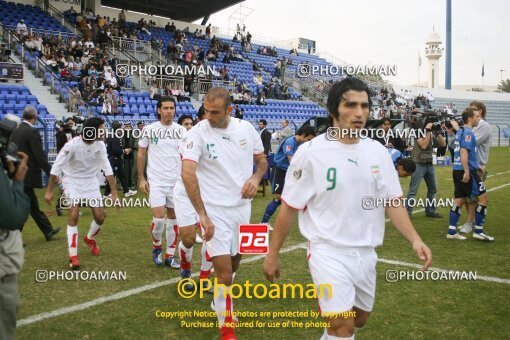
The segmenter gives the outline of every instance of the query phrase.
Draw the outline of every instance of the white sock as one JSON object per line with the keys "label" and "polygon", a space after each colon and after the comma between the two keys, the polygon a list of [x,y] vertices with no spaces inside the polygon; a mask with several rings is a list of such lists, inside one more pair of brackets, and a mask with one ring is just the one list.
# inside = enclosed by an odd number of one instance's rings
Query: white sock
{"label": "white sock", "polygon": [[78,236],[78,230],[77,226],[72,226],[68,225],[67,228],[67,233],[68,245],[69,255],[70,257],[77,256]]}
{"label": "white sock", "polygon": [[[214,304],[217,315],[219,325],[220,329],[224,323],[232,323],[233,311],[233,300],[229,294],[227,294],[225,299],[225,293],[229,288],[229,286],[221,285],[223,284],[218,284],[217,290],[218,294],[214,296]],[[216,287],[215,290],[216,293]]]}
{"label": "white sock", "polygon": [[178,238],[178,227],[176,221],[176,219],[166,219],[166,232],[167,248],[166,257],[174,256]]}
{"label": "white sock", "polygon": [[181,241],[179,244],[180,255],[181,261],[180,260],[181,265],[181,269],[186,270],[190,270],[191,266],[192,256],[193,250],[193,246],[189,248],[186,247]]}
{"label": "white sock", "polygon": [[164,227],[165,219],[163,218],[157,218],[153,217],[152,221],[151,230],[153,246],[155,248],[160,248],[161,246],[162,235]]}
{"label": "white sock", "polygon": [[100,232],[101,226],[95,222],[95,220],[94,219],[91,223],[89,231],[87,235],[87,238],[91,240],[94,240],[95,236]]}

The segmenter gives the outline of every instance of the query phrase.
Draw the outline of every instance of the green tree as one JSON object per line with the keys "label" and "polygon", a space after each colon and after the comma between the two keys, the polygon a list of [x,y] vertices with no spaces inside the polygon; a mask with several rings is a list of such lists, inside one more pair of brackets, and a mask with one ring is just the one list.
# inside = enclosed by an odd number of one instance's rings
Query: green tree
{"label": "green tree", "polygon": [[500,84],[498,86],[498,92],[501,92],[510,93],[510,79],[505,79],[507,80],[502,80]]}

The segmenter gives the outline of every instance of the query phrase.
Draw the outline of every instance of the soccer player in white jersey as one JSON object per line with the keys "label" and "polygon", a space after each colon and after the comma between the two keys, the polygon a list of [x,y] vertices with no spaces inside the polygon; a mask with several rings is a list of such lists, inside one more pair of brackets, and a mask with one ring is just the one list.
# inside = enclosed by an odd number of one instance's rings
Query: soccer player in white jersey
{"label": "soccer player in white jersey", "polygon": [[[187,194],[199,216],[208,252],[212,260],[217,281],[225,286],[219,285],[213,300],[213,308],[217,313],[222,339],[235,339],[233,311],[233,302],[226,286],[230,286],[241,259],[239,252],[239,225],[250,223],[251,199],[256,195],[260,181],[267,170],[267,163],[259,134],[249,122],[231,117],[231,100],[228,91],[222,88],[211,88],[204,98],[204,108],[206,119],[200,122],[189,131],[182,149],[183,160],[182,169],[182,178]],[[253,169],[254,162],[256,166],[255,173]],[[192,227],[190,233],[194,236]]]}
{"label": "soccer player in white jersey", "polygon": [[[62,149],[58,154],[52,167],[48,186],[44,196],[49,205],[53,198],[53,189],[57,177],[64,173],[62,181],[63,187],[70,204],[67,232],[70,267],[74,270],[79,269],[80,263],[78,256],[78,226],[80,202],[87,203],[92,210],[93,218],[89,231],[84,240],[93,255],[99,255],[99,249],[94,238],[99,232],[105,220],[105,214],[102,205],[102,198],[100,190],[100,184],[97,176],[100,170],[104,171],[108,182],[111,188],[113,202],[118,199],[115,181],[110,163],[107,157],[106,147],[103,141],[99,139],[105,130],[103,119],[95,117],[87,120],[83,126],[83,135],[75,137],[64,145]],[[85,133],[93,130],[93,134]]]}
{"label": "soccer player in white jersey", "polygon": [[[430,266],[432,257],[430,249],[424,244],[414,228],[404,207],[398,203],[395,207],[372,206],[369,199],[390,199],[402,197],[402,192],[394,166],[386,149],[378,142],[368,138],[357,138],[356,132],[364,127],[369,115],[370,93],[366,84],[355,78],[348,78],[333,85],[329,93],[327,106],[333,127],[352,130],[352,134],[340,134],[336,140],[332,140],[333,134],[323,134],[302,145],[295,154],[286,175],[285,187],[282,196],[283,205],[277,218],[269,248],[263,267],[267,279],[271,281],[280,276],[279,252],[298,212],[301,234],[309,241],[308,259],[311,276],[316,286],[330,284],[333,289],[319,297],[319,307],[329,326],[320,339],[354,339],[354,330],[363,326],[366,322],[374,304],[377,256],[374,248],[382,244],[385,225],[385,212],[397,229],[412,244],[412,248],[424,262],[423,270]],[[355,317],[344,318],[335,313],[352,311]]]}
{"label": "soccer player in white jersey", "polygon": [[[191,267],[193,247],[195,243],[202,243],[201,252],[200,282],[204,284],[211,274],[212,263],[207,252],[206,246],[202,239],[195,231],[196,228],[201,229],[198,215],[188,197],[181,177],[180,176],[174,188],[174,200],[176,213],[177,223],[179,227],[179,233],[181,240],[179,244],[181,275],[184,278],[191,278]],[[180,115],[178,122],[189,131],[192,127],[192,117],[188,115]],[[187,291],[193,291],[196,287],[190,283],[184,286]],[[182,149],[186,142],[186,135],[181,141],[179,149],[182,157]],[[193,234],[196,234],[195,239]]]}
{"label": "soccer player in white jersey", "polygon": [[[166,224],[166,236],[167,246],[165,264],[174,269],[180,269],[180,264],[174,255],[178,237],[178,230],[174,208],[173,195],[173,189],[181,170],[181,163],[178,148],[179,143],[185,131],[183,127],[173,121],[175,113],[175,98],[163,96],[158,101],[157,108],[159,121],[145,127],[139,140],[137,165],[139,177],[138,185],[141,191],[148,194],[153,216],[151,228],[153,247],[152,255],[154,263],[158,266],[163,265],[162,254],[162,236]],[[143,177],[146,157],[148,158],[147,171],[147,180]]]}

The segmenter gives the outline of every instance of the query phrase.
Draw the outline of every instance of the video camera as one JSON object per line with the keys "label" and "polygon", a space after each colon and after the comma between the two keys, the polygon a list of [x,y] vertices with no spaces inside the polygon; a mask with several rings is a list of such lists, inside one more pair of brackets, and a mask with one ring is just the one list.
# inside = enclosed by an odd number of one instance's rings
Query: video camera
{"label": "video camera", "polygon": [[463,123],[461,115],[451,116],[445,116],[436,111],[430,110],[425,110],[425,111],[413,113],[410,124],[411,128],[416,129],[424,129],[429,123],[433,123],[431,128],[433,133],[442,133],[442,127],[443,122],[447,128],[452,128],[451,120],[456,120],[460,127]]}
{"label": "video camera", "polygon": [[7,114],[0,122],[0,159],[2,163],[4,168],[8,173],[9,177],[13,176],[16,171],[10,172],[7,166],[7,161],[11,161],[16,169],[19,164],[20,160],[17,154],[17,147],[15,143],[9,142],[10,137],[13,131],[17,128],[21,121],[18,117],[12,114]]}

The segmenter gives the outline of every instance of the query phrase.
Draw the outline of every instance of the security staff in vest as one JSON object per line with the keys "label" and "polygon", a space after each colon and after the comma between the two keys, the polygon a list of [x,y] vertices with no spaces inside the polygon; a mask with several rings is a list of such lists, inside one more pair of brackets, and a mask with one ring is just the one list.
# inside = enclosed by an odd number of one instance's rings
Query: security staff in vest
{"label": "security staff in vest", "polygon": [[[0,339],[4,339],[8,340],[16,338],[15,332],[16,328],[16,316],[19,305],[19,296],[17,286],[17,273],[19,273],[23,265],[24,259],[24,252],[21,233],[21,229],[26,221],[31,210],[29,197],[24,192],[24,179],[28,169],[27,162],[29,157],[25,154],[18,151],[17,155],[21,159],[17,167],[10,161],[6,161],[4,157],[0,162],[0,275]],[[12,182],[9,178],[4,169],[4,165],[8,169]],[[4,143],[0,143],[0,153],[3,153],[1,149]]]}
{"label": "security staff in vest", "polygon": [[[407,202],[409,202],[411,198],[414,199],[418,191],[421,180],[424,179],[427,186],[427,200],[425,210],[426,217],[437,218],[442,218],[443,216],[436,212],[436,207],[433,203],[437,190],[435,169],[432,163],[433,155],[433,148],[442,147],[447,146],[444,137],[440,134],[441,130],[436,129],[432,130],[434,124],[429,122],[425,127],[425,136],[417,135],[424,138],[418,138],[415,140],[412,157],[416,164],[416,169],[412,175],[411,179],[410,188],[407,195]],[[408,205],[407,210],[409,215],[411,216],[413,207]]]}

